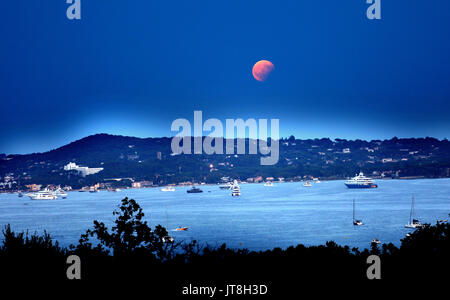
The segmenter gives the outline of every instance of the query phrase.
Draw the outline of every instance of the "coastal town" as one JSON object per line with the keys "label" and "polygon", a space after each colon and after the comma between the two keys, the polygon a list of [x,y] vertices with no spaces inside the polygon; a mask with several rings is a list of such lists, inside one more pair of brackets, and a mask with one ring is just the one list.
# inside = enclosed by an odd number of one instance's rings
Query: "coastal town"
{"label": "coastal town", "polygon": [[[441,141],[433,138],[419,139],[394,139],[382,141],[355,141],[322,139],[308,140],[299,140],[292,137],[280,140],[280,162],[275,166],[269,168],[256,164],[252,155],[173,155],[170,151],[168,138],[158,139],[139,139],[128,137],[105,135],[94,135],[47,153],[27,155],[0,155],[0,192],[35,191],[46,188],[50,190],[58,189],[87,191],[110,190],[129,188],[145,188],[163,186],[178,186],[212,184],[219,184],[235,180],[246,183],[281,182],[347,179],[362,171],[369,176],[376,179],[405,179],[450,177],[450,143],[446,139]],[[106,147],[100,150],[102,145],[115,143],[115,149]],[[63,151],[68,159],[60,159]],[[78,150],[78,143],[83,146]],[[80,153],[77,158],[74,152]],[[90,154],[95,150],[95,155]]]}

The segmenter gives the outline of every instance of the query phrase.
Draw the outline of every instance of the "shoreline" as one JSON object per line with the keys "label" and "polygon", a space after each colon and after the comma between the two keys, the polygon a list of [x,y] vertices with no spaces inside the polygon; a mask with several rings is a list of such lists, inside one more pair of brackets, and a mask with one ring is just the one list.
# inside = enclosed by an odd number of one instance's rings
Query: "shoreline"
{"label": "shoreline", "polygon": [[[189,184],[191,185],[185,184],[182,185],[178,184],[171,184],[156,186],[136,188],[130,187],[119,187],[120,190],[129,190],[150,189],[161,188],[169,186],[175,187],[177,188],[182,187],[205,186],[220,186],[226,183],[220,182],[221,183]],[[436,177],[414,176],[407,176],[409,177],[389,178],[382,178],[372,177],[372,179],[377,180],[383,181],[394,180],[415,180],[426,179],[430,180],[445,179],[450,179],[450,177]],[[12,190],[8,191],[0,191],[0,194],[16,194],[20,192],[24,193],[27,192],[31,192],[33,191],[19,190]],[[348,180],[349,178],[323,179],[318,178],[321,182],[342,181]],[[275,184],[286,183],[300,183],[306,180],[293,180],[291,181],[271,181]],[[84,192],[89,193],[89,190],[77,189],[73,189],[66,192]],[[266,181],[257,182],[259,183],[249,182],[243,181],[238,184],[264,184]],[[98,191],[108,191],[107,189],[98,189]],[[111,192],[117,192],[115,191],[109,191]],[[310,181],[314,180],[307,180]]]}

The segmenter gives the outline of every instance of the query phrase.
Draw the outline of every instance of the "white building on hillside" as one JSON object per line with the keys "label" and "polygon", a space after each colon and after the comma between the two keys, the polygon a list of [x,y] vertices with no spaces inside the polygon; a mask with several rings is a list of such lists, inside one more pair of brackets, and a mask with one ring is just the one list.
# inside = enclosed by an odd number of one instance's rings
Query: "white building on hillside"
{"label": "white building on hillside", "polygon": [[75,170],[76,171],[82,176],[84,177],[90,175],[98,173],[104,169],[102,168],[92,168],[79,166],[75,163],[71,162],[64,166],[64,170],[67,171]]}

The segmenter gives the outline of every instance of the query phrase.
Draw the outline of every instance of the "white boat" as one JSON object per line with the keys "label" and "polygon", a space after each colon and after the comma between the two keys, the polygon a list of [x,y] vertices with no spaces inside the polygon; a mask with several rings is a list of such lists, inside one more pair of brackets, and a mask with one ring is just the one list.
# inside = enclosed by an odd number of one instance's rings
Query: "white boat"
{"label": "white boat", "polygon": [[307,181],[303,183],[303,186],[306,187],[312,187],[312,184],[308,181]]}
{"label": "white boat", "polygon": [[361,171],[357,176],[345,182],[345,184],[348,188],[352,189],[369,188],[376,188],[378,187],[371,178],[366,177]]}
{"label": "white boat", "polygon": [[353,198],[353,225],[355,226],[359,226],[363,225],[363,224],[362,220],[357,220],[355,217],[355,201]]}
{"label": "white boat", "polygon": [[376,244],[381,244],[381,242],[378,238],[374,238],[371,242],[371,243]]}
{"label": "white boat", "polygon": [[46,189],[46,190],[36,192],[36,193],[29,194],[29,197],[33,200],[53,200],[57,199],[57,196],[50,191]]}
{"label": "white boat", "polygon": [[171,236],[165,236],[162,238],[162,242],[165,243],[174,243],[174,238]]}
{"label": "white boat", "polygon": [[63,199],[67,198],[67,193],[63,190],[59,188],[60,189],[58,189],[53,193],[57,196],[59,196],[63,198]]}
{"label": "white boat", "polygon": [[414,228],[414,229],[423,227],[423,226],[418,219],[414,219],[414,205],[415,199],[414,201],[414,196],[413,194],[412,198],[410,214],[410,221],[404,226],[407,228]]}
{"label": "white boat", "polygon": [[273,183],[269,181],[267,182],[266,183],[265,181],[264,186],[271,187],[273,186]]}
{"label": "white boat", "polygon": [[231,189],[232,191],[231,196],[239,196],[241,195],[240,188],[236,180],[235,180]]}
{"label": "white boat", "polygon": [[232,189],[233,185],[232,183],[228,182],[224,185],[220,185],[219,187],[220,189],[224,189],[228,190]]}
{"label": "white boat", "polygon": [[162,188],[161,191],[164,192],[174,192],[175,190],[175,188],[171,186],[169,186]]}

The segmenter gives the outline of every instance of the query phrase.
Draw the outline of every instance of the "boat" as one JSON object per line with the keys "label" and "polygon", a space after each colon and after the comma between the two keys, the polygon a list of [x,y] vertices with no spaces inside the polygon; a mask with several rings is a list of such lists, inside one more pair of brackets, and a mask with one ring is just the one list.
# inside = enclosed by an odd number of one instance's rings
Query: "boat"
{"label": "boat", "polygon": [[229,182],[225,183],[227,184],[221,185],[218,187],[221,189],[228,190],[232,188],[233,184]]}
{"label": "boat", "polygon": [[188,229],[188,227],[179,227],[174,230],[178,231],[187,231]]}
{"label": "boat", "polygon": [[420,228],[424,226],[422,225],[418,219],[414,219],[414,201],[415,203],[414,195],[412,195],[411,209],[410,212],[410,221],[404,226],[407,228]]}
{"label": "boat", "polygon": [[359,226],[363,225],[363,224],[362,220],[357,220],[355,217],[355,201],[353,198],[353,225],[355,226]]}
{"label": "boat", "polygon": [[373,244],[381,244],[381,242],[378,238],[374,238],[371,242]]}
{"label": "boat", "polygon": [[446,219],[442,219],[444,220],[439,220],[436,222],[441,223],[446,223],[449,221]]}
{"label": "boat", "polygon": [[45,190],[36,192],[29,195],[30,199],[35,200],[53,200],[57,199],[57,196],[50,191],[46,189]]}
{"label": "boat", "polygon": [[165,236],[162,238],[162,242],[165,243],[172,243],[174,242],[174,238],[171,236]]}
{"label": "boat", "polygon": [[22,192],[19,192],[18,195],[18,197],[23,197],[23,196]]}
{"label": "boat", "polygon": [[351,179],[345,182],[345,185],[349,188],[353,189],[360,188],[376,188],[379,186],[378,185],[374,183],[373,179],[366,177],[361,171],[358,175]]}
{"label": "boat", "polygon": [[53,193],[57,196],[59,196],[63,198],[63,199],[67,198],[67,193],[63,190],[59,188],[60,189],[58,189]]}
{"label": "boat", "polygon": [[312,184],[308,181],[307,181],[303,183],[303,186],[306,187],[312,187]]}
{"label": "boat", "polygon": [[267,182],[266,183],[265,181],[264,186],[271,187],[273,186],[273,183],[269,181]]}
{"label": "boat", "polygon": [[99,192],[98,189],[92,189],[88,191],[91,193],[98,193]]}
{"label": "boat", "polygon": [[233,184],[231,196],[241,196],[240,188],[236,180],[235,180]]}
{"label": "boat", "polygon": [[161,191],[164,192],[171,192],[175,191],[175,188],[171,186],[169,186],[162,188]]}
{"label": "boat", "polygon": [[204,192],[200,189],[195,187],[190,188],[192,189],[187,190],[187,193],[201,193]]}

